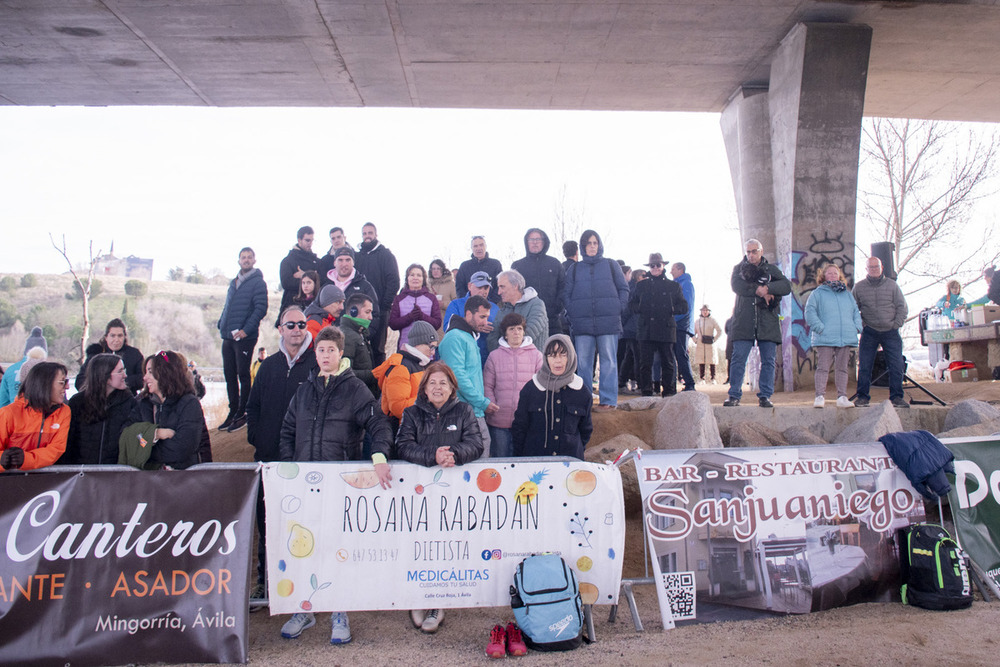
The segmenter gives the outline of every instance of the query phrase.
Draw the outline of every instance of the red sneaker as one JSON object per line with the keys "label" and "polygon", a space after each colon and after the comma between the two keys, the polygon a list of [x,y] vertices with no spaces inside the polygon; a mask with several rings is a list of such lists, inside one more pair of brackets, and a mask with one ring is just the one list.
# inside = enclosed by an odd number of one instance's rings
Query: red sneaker
{"label": "red sneaker", "polygon": [[527,646],[523,640],[521,631],[515,623],[511,622],[506,626],[506,643],[507,652],[512,656],[522,656],[527,654]]}
{"label": "red sneaker", "polygon": [[506,657],[506,651],[505,647],[506,639],[506,634],[504,628],[498,624],[491,630],[490,641],[485,650],[485,655],[490,658],[502,658]]}

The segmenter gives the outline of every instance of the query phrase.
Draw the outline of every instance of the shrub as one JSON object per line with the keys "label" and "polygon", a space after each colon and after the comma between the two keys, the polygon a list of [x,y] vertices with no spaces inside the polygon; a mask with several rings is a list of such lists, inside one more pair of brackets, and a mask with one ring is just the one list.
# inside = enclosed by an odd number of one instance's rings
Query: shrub
{"label": "shrub", "polygon": [[17,282],[14,277],[10,276],[4,276],[0,281],[0,290],[7,291],[13,291],[17,286]]}
{"label": "shrub", "polygon": [[11,326],[17,321],[17,314],[16,307],[8,301],[0,300],[0,328],[6,328]]}
{"label": "shrub", "polygon": [[[66,295],[66,299],[77,300],[82,300],[82,289],[79,283],[74,280],[72,285],[73,292]],[[91,285],[90,294],[90,299],[92,300],[97,298],[101,294],[102,288],[102,284],[100,280],[94,279]]]}
{"label": "shrub", "polygon": [[53,341],[58,337],[58,333],[54,325],[47,324],[42,327],[43,335],[47,341]]}
{"label": "shrub", "polygon": [[138,280],[130,280],[125,283],[124,288],[125,293],[130,296],[137,297],[145,296],[148,292],[148,286],[145,282]]}
{"label": "shrub", "polygon": [[31,288],[36,286],[38,281],[36,275],[31,273],[27,273],[22,276],[20,280],[20,284],[22,288]]}

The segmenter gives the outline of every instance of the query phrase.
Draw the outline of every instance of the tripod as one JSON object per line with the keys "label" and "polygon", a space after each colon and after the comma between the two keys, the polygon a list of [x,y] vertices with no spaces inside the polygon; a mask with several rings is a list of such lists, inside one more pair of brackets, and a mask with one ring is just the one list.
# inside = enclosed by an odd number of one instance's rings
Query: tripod
{"label": "tripod", "polygon": [[[903,375],[904,388],[906,388],[905,383],[909,383],[926,393],[930,398],[937,402],[942,406],[946,406],[945,402],[925,387],[911,378],[904,370]],[[886,377],[889,371],[887,366],[878,376],[873,379],[870,386],[874,386],[885,377]],[[847,400],[854,401],[858,394],[856,392]],[[884,355],[880,350],[877,354]],[[911,399],[910,404],[916,403]],[[929,403],[920,402],[924,404],[931,404]]]}

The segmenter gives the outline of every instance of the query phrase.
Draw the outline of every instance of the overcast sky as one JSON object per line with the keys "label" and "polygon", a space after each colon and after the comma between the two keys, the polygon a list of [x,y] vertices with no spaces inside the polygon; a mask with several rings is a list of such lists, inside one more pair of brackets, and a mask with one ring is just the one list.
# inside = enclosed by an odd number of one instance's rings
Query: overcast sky
{"label": "overcast sky", "polygon": [[[727,276],[741,254],[731,182],[717,115],[625,112],[553,112],[381,109],[56,108],[0,107],[0,215],[5,231],[3,271],[48,273],[66,270],[61,258],[50,246],[47,233],[66,236],[73,258],[85,258],[87,240],[106,251],[113,239],[115,255],[154,258],[154,278],[162,280],[173,265],[234,273],[239,248],[253,246],[266,279],[276,284],[278,263],[295,241],[295,230],[306,223],[317,229],[316,252],[327,251],[326,231],[335,224],[344,227],[352,244],[360,242],[360,226],[369,219],[378,226],[380,240],[395,253],[401,265],[443,257],[452,267],[468,257],[471,234],[486,234],[489,251],[507,266],[510,258],[523,256],[523,234],[535,225],[552,235],[560,192],[565,192],[565,210],[602,234],[608,255],[638,266],[654,251],[689,266],[701,301],[715,302],[723,311],[732,304]],[[561,255],[554,239],[552,254]]]}

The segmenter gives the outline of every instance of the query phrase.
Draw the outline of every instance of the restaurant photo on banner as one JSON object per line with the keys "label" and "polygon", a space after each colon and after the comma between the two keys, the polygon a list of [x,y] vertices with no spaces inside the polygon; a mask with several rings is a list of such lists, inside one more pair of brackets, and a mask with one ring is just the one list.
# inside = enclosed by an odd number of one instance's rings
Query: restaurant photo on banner
{"label": "restaurant photo on banner", "polygon": [[860,445],[643,452],[636,462],[644,508],[644,528],[648,538],[666,628],[674,620],[748,618],[747,609],[767,613],[807,613],[860,602],[898,598],[898,558],[895,529],[924,519],[923,502],[880,444]]}
{"label": "restaurant photo on banner", "polygon": [[0,535],[5,549],[0,558],[0,665],[117,665],[133,663],[164,663],[246,662],[248,655],[248,584],[257,483],[255,470],[130,471],[7,473],[0,476]]}

